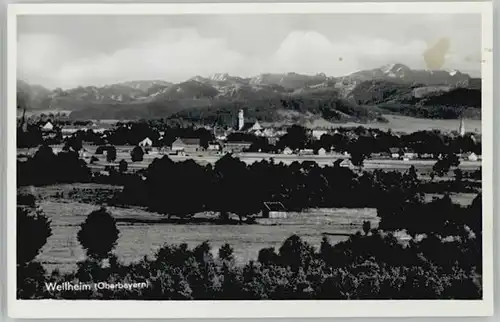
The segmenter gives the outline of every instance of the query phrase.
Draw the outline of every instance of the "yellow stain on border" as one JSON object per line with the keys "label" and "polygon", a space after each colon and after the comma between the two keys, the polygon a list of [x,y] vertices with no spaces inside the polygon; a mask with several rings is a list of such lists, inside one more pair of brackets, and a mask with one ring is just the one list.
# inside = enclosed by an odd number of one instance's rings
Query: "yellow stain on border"
{"label": "yellow stain on border", "polygon": [[442,37],[444,38],[439,39],[435,44],[431,46],[423,53],[423,57],[425,62],[428,69],[435,70],[440,69],[444,65],[446,60],[446,56],[450,49],[450,39],[446,37]]}

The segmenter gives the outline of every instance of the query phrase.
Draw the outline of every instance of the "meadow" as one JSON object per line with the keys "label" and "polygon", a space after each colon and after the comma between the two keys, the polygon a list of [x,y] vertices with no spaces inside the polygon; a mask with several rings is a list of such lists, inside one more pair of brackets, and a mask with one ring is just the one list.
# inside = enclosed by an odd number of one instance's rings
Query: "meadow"
{"label": "meadow", "polygon": [[[347,239],[348,235],[361,231],[363,222],[368,220],[374,229],[380,221],[376,209],[369,208],[309,209],[301,213],[293,212],[288,213],[286,218],[258,218],[254,224],[217,224],[205,222],[174,222],[167,220],[165,216],[136,207],[127,208],[107,206],[116,220],[120,235],[114,252],[120,260],[127,264],[138,261],[146,256],[150,257],[165,244],[187,243],[189,247],[194,247],[205,241],[209,241],[212,246],[212,251],[215,255],[219,248],[226,243],[233,245],[236,262],[242,264],[256,259],[260,249],[267,247],[279,248],[282,242],[293,233],[298,234],[305,241],[318,248],[323,236],[327,236],[333,244]],[[116,186],[90,183],[88,184],[62,184],[39,187],[21,187],[19,193],[31,193],[39,200],[38,205],[51,221],[52,233],[37,258],[49,272],[56,268],[62,272],[69,272],[75,269],[77,262],[85,259],[85,253],[77,239],[77,233],[81,224],[90,212],[99,209],[98,201],[94,198],[84,198],[91,193],[103,196],[122,189]],[[457,193],[451,195],[452,200],[464,206],[470,205],[477,194],[471,193]],[[214,213],[199,213],[195,218],[215,219],[218,215]],[[428,201],[443,195],[429,194],[425,196]]]}
{"label": "meadow", "polygon": [[[361,230],[363,221],[370,221],[375,228],[379,221],[375,209],[311,209],[304,213],[289,213],[287,219],[268,219],[260,218],[253,224],[234,225],[228,224],[193,223],[169,223],[164,216],[138,208],[122,208],[109,206],[108,209],[116,219],[120,234],[115,252],[119,259],[126,263],[134,262],[151,255],[166,243],[171,244],[187,243],[191,248],[205,241],[209,241],[215,254],[220,246],[227,243],[233,246],[237,263],[244,263],[251,259],[256,259],[260,249],[267,247],[279,247],[283,241],[293,233],[297,234],[312,245],[319,247],[322,237],[327,235],[333,243],[346,240],[348,235]],[[86,202],[71,195],[75,191],[106,191],[119,188],[107,185],[91,184],[66,184],[41,187],[21,187],[19,193],[32,193],[40,201],[38,205],[51,221],[52,234],[37,258],[49,272],[56,268],[63,272],[74,270],[77,262],[85,258],[85,254],[77,240],[77,233],[81,224],[90,212],[99,209],[98,205]],[[215,218],[218,214],[203,213],[195,216],[199,218]]]}
{"label": "meadow", "polygon": [[[309,127],[325,127],[329,128],[346,127],[353,127],[362,126],[368,128],[374,128],[384,130],[390,130],[395,133],[409,133],[426,130],[438,130],[445,132],[457,131],[459,127],[459,120],[453,119],[435,119],[417,118],[399,115],[391,115],[385,114],[384,117],[389,122],[381,123],[383,122],[360,123],[351,122],[339,123],[332,123],[325,120],[317,120],[309,125]],[[471,119],[467,119],[465,122],[466,131],[468,132],[481,133],[481,120]]]}

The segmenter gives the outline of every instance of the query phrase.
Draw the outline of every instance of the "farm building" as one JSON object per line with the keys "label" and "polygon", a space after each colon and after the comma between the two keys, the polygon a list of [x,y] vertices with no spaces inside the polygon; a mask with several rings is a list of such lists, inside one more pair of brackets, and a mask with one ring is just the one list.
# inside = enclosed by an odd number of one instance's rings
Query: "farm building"
{"label": "farm building", "polygon": [[398,148],[390,148],[389,150],[391,158],[396,159],[398,159],[400,156],[400,149]]}
{"label": "farm building", "polygon": [[288,155],[294,154],[293,153],[293,152],[289,147],[285,147],[284,151],[283,149],[283,154]]}
{"label": "farm building", "polygon": [[202,150],[202,149],[199,138],[178,138],[172,143],[171,148],[171,150],[175,152],[196,152]]}
{"label": "farm building", "polygon": [[219,151],[221,148],[220,144],[217,142],[210,142],[208,146],[208,150],[211,151]]}
{"label": "farm building", "polygon": [[403,154],[403,158],[406,159],[413,159],[417,157],[417,154],[414,152],[406,152]]}
{"label": "farm building", "polygon": [[263,204],[262,217],[265,218],[286,218],[287,216],[287,212],[284,206],[281,202],[264,202]]}
{"label": "farm building", "polygon": [[82,149],[78,152],[79,156],[79,158],[84,159],[86,159],[90,157],[90,155],[88,151],[84,148]]}
{"label": "farm building", "polygon": [[138,143],[140,144],[137,144],[141,147],[151,147],[153,143],[151,139],[148,137],[145,138],[145,139]]}
{"label": "farm building", "polygon": [[218,140],[225,140],[226,138],[226,131],[224,129],[218,128],[214,128],[213,131],[213,136]]}
{"label": "farm building", "polygon": [[268,137],[272,137],[276,135],[275,131],[273,131],[275,130],[271,128],[267,128],[262,131],[263,136]]}
{"label": "farm building", "polygon": [[314,150],[312,149],[303,149],[299,151],[299,155],[314,155]]}
{"label": "farm building", "polygon": [[351,168],[351,169],[355,167],[349,159],[336,159],[338,160],[334,161],[334,167],[340,167]]}
{"label": "farm building", "polygon": [[321,130],[317,129],[312,131],[312,135],[315,139],[319,140],[320,139],[322,135],[326,134],[329,132],[326,130]]}
{"label": "farm building", "polygon": [[95,133],[101,133],[101,134],[105,132],[107,129],[105,128],[99,127],[101,128],[95,128],[91,130]]}
{"label": "farm building", "polygon": [[58,147],[52,147],[52,152],[55,154],[57,154],[63,151],[63,148],[60,146],[56,146]]}
{"label": "farm building", "polygon": [[224,152],[228,152],[235,153],[241,152],[249,148],[252,144],[251,142],[239,141],[235,142],[225,142],[223,148]]}
{"label": "farm building", "polygon": [[63,137],[64,138],[68,137],[72,135],[78,131],[81,130],[85,131],[81,128],[73,127],[65,127],[61,129],[61,133]]}
{"label": "farm building", "polygon": [[317,152],[318,155],[325,155],[326,154],[326,150],[324,148],[320,148]]}
{"label": "farm building", "polygon": [[422,159],[433,159],[434,157],[435,156],[431,153],[423,153],[419,155],[419,158]]}
{"label": "farm building", "polygon": [[469,161],[478,161],[479,158],[478,155],[473,152],[469,153],[468,152],[465,156],[465,159]]}
{"label": "farm building", "polygon": [[53,124],[49,121],[41,128],[44,131],[52,131],[54,128]]}
{"label": "farm building", "polygon": [[278,137],[267,137],[266,135],[267,140],[270,145],[276,145],[279,139]]}

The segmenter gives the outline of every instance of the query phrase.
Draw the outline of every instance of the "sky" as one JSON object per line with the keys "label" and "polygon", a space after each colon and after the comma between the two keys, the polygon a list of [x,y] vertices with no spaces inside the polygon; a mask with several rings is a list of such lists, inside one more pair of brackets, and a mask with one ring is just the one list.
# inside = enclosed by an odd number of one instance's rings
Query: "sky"
{"label": "sky", "polygon": [[[38,84],[51,89],[59,87],[65,89],[80,86],[98,86],[132,80],[164,80],[178,83],[197,75],[206,77],[218,73],[227,73],[234,76],[249,77],[264,73],[277,73],[294,72],[304,74],[324,73],[330,76],[342,76],[359,70],[376,68],[386,64],[401,63],[415,69],[457,69],[475,76],[480,75],[481,45],[481,17],[477,14],[430,15],[425,14],[284,14],[234,15],[159,15],[153,16],[125,15],[54,15],[18,16],[17,55],[18,78],[33,84]],[[438,65],[431,64],[424,54],[437,51],[445,55]]]}

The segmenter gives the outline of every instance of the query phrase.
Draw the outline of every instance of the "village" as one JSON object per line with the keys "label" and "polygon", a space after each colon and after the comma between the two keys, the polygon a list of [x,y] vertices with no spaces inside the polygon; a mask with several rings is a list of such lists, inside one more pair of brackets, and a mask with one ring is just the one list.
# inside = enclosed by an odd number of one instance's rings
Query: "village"
{"label": "village", "polygon": [[[384,133],[367,131],[362,127],[348,129],[340,127],[336,128],[303,129],[310,144],[285,144],[279,141],[287,134],[288,127],[263,126],[258,120],[251,122],[245,120],[244,111],[240,109],[235,127],[226,128],[206,126],[201,126],[188,136],[177,136],[166,142],[165,138],[168,133],[163,129],[150,136],[135,136],[136,145],[128,144],[110,144],[106,139],[119,126],[130,129],[134,123],[117,123],[101,121],[73,122],[78,124],[58,126],[57,120],[53,122],[49,120],[40,124],[41,134],[45,142],[51,142],[50,146],[55,154],[67,148],[67,143],[82,133],[92,133],[102,142],[85,142],[85,138],[82,139],[82,148],[78,150],[80,158],[86,161],[93,170],[105,175],[109,174],[109,167],[116,166],[122,160],[130,163],[127,168],[131,170],[145,168],[156,158],[168,155],[173,161],[181,161],[191,159],[201,164],[212,164],[225,154],[235,155],[248,164],[262,160],[271,160],[288,164],[294,162],[313,161],[321,166],[334,165],[354,169],[361,164],[352,161],[348,149],[337,149],[325,138],[337,136],[343,140],[354,140],[363,135],[372,136],[374,141]],[[382,151],[363,151],[364,169],[390,168],[407,170],[410,166],[429,168],[443,155],[424,150],[416,151],[410,147],[400,146],[388,146]],[[461,162],[461,167],[474,169],[480,166],[481,153],[465,149],[455,154]],[[445,134],[453,138],[465,138],[471,142],[480,145],[481,135],[466,132],[464,119],[460,119],[457,131]],[[36,150],[32,149],[19,149],[20,160],[32,154]],[[141,148],[141,157],[130,162],[133,147]],[[392,136],[400,137],[405,134],[391,133]],[[203,138],[199,137],[200,130],[204,133]],[[300,136],[292,139],[303,140]],[[110,150],[114,151],[108,156]]]}

